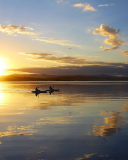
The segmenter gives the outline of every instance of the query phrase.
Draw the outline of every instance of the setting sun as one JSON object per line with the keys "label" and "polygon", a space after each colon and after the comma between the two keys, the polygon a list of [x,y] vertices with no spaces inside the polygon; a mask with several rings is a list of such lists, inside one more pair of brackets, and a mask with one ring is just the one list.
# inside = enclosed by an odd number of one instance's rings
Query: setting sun
{"label": "setting sun", "polygon": [[0,58],[0,75],[4,75],[5,73],[4,74],[4,69],[8,68],[7,67],[4,61],[4,58]]}

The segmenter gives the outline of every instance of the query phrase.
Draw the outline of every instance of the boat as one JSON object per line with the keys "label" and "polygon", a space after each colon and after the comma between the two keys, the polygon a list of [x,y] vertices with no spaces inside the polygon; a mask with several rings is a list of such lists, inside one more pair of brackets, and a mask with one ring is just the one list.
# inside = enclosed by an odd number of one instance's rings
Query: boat
{"label": "boat", "polygon": [[41,93],[45,93],[49,92],[50,94],[54,92],[54,91],[59,92],[60,89],[54,89],[52,88],[48,90],[38,90],[40,89],[32,91],[31,92],[36,94],[36,96],[40,94]]}
{"label": "boat", "polygon": [[38,94],[41,93],[47,93],[47,91],[45,90],[40,91],[42,90],[35,90],[30,92]]}
{"label": "boat", "polygon": [[46,91],[50,92],[59,91],[61,89],[52,89],[54,88],[47,90]]}

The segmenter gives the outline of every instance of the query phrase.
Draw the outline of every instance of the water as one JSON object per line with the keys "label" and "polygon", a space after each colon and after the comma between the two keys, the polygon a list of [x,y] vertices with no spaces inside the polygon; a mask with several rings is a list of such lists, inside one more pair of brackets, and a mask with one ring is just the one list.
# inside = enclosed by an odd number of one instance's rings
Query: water
{"label": "water", "polygon": [[[128,87],[128,82],[1,82],[0,85],[0,160],[82,160],[86,159],[105,160],[118,160],[127,159],[128,153]],[[56,89],[60,89],[60,92],[48,93],[42,93],[36,96],[36,95],[30,92],[38,86],[42,90],[46,90],[51,84]]]}

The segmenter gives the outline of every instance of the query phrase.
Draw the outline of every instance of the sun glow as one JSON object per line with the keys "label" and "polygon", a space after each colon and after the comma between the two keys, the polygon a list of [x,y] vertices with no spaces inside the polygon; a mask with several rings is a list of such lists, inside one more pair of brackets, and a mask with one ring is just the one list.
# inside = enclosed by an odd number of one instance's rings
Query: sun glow
{"label": "sun glow", "polygon": [[0,58],[0,75],[4,75],[5,74],[4,69],[8,68],[7,67],[7,66],[4,61],[4,58]]}

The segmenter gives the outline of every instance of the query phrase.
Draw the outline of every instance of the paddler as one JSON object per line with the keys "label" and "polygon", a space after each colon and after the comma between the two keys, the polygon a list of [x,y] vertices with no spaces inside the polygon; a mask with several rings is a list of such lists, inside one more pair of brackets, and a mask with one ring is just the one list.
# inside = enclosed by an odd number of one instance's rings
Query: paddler
{"label": "paddler", "polygon": [[50,86],[49,89],[50,91],[53,90],[53,87]]}
{"label": "paddler", "polygon": [[37,89],[37,86],[35,90],[38,91],[39,91],[39,86]]}

